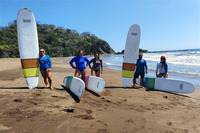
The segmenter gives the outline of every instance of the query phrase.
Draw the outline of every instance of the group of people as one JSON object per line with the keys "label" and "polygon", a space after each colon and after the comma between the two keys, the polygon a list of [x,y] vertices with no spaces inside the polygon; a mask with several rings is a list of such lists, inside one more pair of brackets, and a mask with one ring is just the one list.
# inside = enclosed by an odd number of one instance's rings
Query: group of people
{"label": "group of people", "polygon": [[[103,66],[102,59],[100,59],[100,55],[97,53],[94,54],[94,58],[89,61],[89,60],[87,57],[83,56],[84,54],[82,50],[80,50],[77,55],[78,56],[73,57],[70,62],[69,62],[72,68],[75,69],[75,73],[74,76],[76,77],[80,77],[80,75],[82,79],[85,83],[86,69],[88,67],[88,65],[91,70],[91,75],[94,76],[100,77],[100,74],[103,74]],[[41,74],[44,79],[44,82],[47,88],[49,86],[50,89],[53,89],[52,85],[51,72],[52,65],[51,58],[47,55],[45,55],[45,51],[44,49],[40,49],[39,64],[40,62],[40,70]],[[148,73],[148,69],[146,60],[143,59],[143,54],[141,53],[137,56],[139,57],[137,60],[136,65],[136,69],[134,75],[133,82],[133,86],[135,89],[136,79],[137,78],[139,78],[139,76],[141,77],[143,86],[144,86],[145,79],[144,81],[145,72],[146,74]],[[156,77],[160,77],[167,78],[168,76],[168,65],[167,65],[165,56],[161,56],[160,61],[161,62],[157,64],[156,71]],[[75,62],[75,67],[74,65]],[[90,65],[93,64],[92,66]]]}
{"label": "group of people", "polygon": [[[145,82],[144,77],[146,72],[146,74],[148,73],[148,69],[146,60],[143,59],[143,55],[141,52],[138,56],[139,58],[137,60],[136,65],[136,69],[134,74],[133,83],[133,88],[135,88],[136,78],[140,78],[138,77],[140,76],[142,80],[142,83],[143,87]],[[156,71],[156,77],[164,78],[168,78],[168,64],[166,62],[166,58],[165,56],[161,56],[160,61],[161,62],[157,64]]]}
{"label": "group of people", "polygon": [[[103,63],[101,59],[100,60],[100,55],[97,53],[94,54],[94,58],[89,61],[89,59],[82,54],[84,54],[82,50],[80,50],[77,55],[73,58],[72,58],[70,62],[69,62],[72,68],[75,69],[75,73],[74,76],[77,77],[81,76],[82,79],[85,83],[86,69],[88,67],[88,65],[91,70],[91,75],[94,76],[100,77],[100,73],[103,74]],[[40,71],[42,75],[43,79],[44,77],[44,82],[47,88],[49,86],[50,89],[53,89],[52,85],[51,72],[52,65],[51,58],[47,55],[45,55],[45,51],[44,49],[40,49],[39,64],[40,62]],[[75,67],[74,65],[73,63],[75,63]],[[93,64],[92,66],[90,65]]]}

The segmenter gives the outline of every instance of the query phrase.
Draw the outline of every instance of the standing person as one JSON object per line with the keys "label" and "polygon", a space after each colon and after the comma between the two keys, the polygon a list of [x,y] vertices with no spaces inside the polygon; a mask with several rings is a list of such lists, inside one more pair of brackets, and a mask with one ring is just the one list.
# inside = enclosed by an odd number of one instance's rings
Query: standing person
{"label": "standing person", "polygon": [[165,56],[161,56],[160,61],[161,62],[157,64],[156,71],[156,77],[161,77],[168,78],[168,63],[167,65]]}
{"label": "standing person", "polygon": [[[90,60],[89,66],[91,70],[91,75],[94,76],[100,77],[100,71],[101,73],[102,74],[103,74],[103,70],[102,59],[100,59],[100,55],[97,53],[95,53],[94,56],[94,58]],[[91,63],[93,63],[93,65],[91,68]]]}
{"label": "standing person", "polygon": [[49,84],[49,87],[51,89],[53,89],[52,85],[51,72],[52,65],[51,58],[47,55],[45,55],[45,51],[44,49],[40,49],[39,64],[40,62],[40,71],[42,75],[43,79],[44,77],[44,82],[47,88]]}
{"label": "standing person", "polygon": [[143,55],[141,52],[138,56],[139,58],[138,60],[137,58],[136,68],[135,75],[134,73],[133,85],[134,83],[133,88],[135,88],[136,78],[140,77],[139,76],[139,74],[142,80],[142,84],[144,88],[144,81],[145,83],[144,79],[145,73],[147,74],[148,73],[148,69],[146,60],[142,59]]}
{"label": "standing person", "polygon": [[[76,69],[75,72],[74,76],[77,77],[81,76],[80,75],[82,76],[82,80],[85,82],[86,71],[86,67],[88,66],[90,61],[89,61],[87,57],[83,56],[83,51],[80,50],[78,53],[78,55],[73,58],[72,59],[70,62],[71,67],[74,69]],[[73,65],[73,62],[75,62],[76,66]],[[86,62],[87,64],[84,63]]]}

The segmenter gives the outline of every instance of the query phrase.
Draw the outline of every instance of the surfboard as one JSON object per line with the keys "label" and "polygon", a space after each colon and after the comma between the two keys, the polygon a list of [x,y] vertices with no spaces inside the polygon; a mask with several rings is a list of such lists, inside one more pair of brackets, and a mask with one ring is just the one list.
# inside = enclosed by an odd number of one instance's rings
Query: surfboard
{"label": "surfboard", "polygon": [[87,89],[98,92],[102,92],[103,91],[105,86],[105,82],[102,78],[93,76],[86,76],[85,79],[85,85]]}
{"label": "surfboard", "polygon": [[[145,82],[144,86],[152,90],[157,90],[169,92],[176,93],[190,93],[194,92],[195,88],[195,87],[192,83],[185,81],[175,79],[171,79],[167,78],[168,79],[163,78],[147,77],[145,77]],[[142,85],[142,82],[140,78],[139,77],[136,81],[137,84]]]}
{"label": "surfboard", "polygon": [[85,83],[79,78],[72,76],[67,76],[69,77],[65,77],[63,82],[66,86],[66,87],[70,89],[70,91],[74,93],[77,97],[81,98],[83,96],[85,89]]}
{"label": "surfboard", "polygon": [[141,34],[139,25],[135,24],[133,24],[130,28],[128,32],[125,48],[123,61],[122,70],[122,77],[123,87],[129,87],[130,85],[133,81],[134,71],[135,73],[136,64],[139,52],[140,36]]}
{"label": "surfboard", "polygon": [[39,50],[38,37],[36,23],[34,15],[30,9],[26,8],[23,8],[19,10],[17,18],[17,26],[18,42],[19,52],[21,61],[22,71],[27,84],[29,89],[33,89],[33,88],[37,87],[39,78]]}

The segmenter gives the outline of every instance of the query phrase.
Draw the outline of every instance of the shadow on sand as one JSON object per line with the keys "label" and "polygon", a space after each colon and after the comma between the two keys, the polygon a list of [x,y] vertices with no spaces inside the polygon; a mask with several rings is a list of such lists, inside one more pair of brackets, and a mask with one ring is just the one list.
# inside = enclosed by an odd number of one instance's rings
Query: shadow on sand
{"label": "shadow on sand", "polygon": [[107,86],[104,88],[111,89],[121,89],[119,88],[126,89],[140,89],[142,87],[138,87],[132,88],[134,87],[129,87],[117,86]]}
{"label": "shadow on sand", "polygon": [[30,89],[27,87],[0,87],[0,89]]}
{"label": "shadow on sand", "polygon": [[88,89],[85,90],[92,94],[96,96],[96,97],[100,97],[100,95],[93,91]]}
{"label": "shadow on sand", "polygon": [[60,91],[64,90],[67,91],[74,100],[75,102],[79,103],[80,101],[80,100],[75,94],[70,91],[70,89],[69,89],[63,85],[60,86],[64,88],[62,89],[56,89],[58,90],[62,90]]}

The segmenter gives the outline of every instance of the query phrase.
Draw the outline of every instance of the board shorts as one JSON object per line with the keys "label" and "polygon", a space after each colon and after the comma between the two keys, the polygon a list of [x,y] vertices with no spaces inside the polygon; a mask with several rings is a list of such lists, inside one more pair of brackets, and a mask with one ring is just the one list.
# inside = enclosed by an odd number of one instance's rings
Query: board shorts
{"label": "board shorts", "polygon": [[160,73],[158,74],[163,76],[168,73]]}
{"label": "board shorts", "polygon": [[144,79],[145,73],[135,73],[134,76],[134,78],[139,78],[140,75],[141,79]]}

